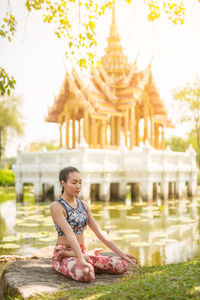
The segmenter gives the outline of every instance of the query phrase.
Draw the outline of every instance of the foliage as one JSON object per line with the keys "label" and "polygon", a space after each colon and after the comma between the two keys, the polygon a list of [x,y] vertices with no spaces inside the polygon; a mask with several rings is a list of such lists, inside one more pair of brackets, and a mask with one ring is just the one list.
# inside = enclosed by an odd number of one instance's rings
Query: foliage
{"label": "foliage", "polygon": [[200,169],[198,170],[197,179],[197,185],[200,185]]}
{"label": "foliage", "polygon": [[200,279],[199,275],[200,263],[200,258],[198,258],[188,262],[161,266],[143,267],[140,273],[133,272],[133,273],[116,283],[104,285],[97,285],[89,287],[88,286],[82,289],[71,289],[67,291],[45,296],[35,296],[29,299],[37,300],[42,299],[44,300],[59,299],[65,300],[70,299],[88,299],[109,300],[116,299],[114,300],[129,299],[172,299],[199,299],[200,295]]}
{"label": "foliage", "polygon": [[16,157],[11,157],[7,158],[3,158],[0,163],[0,169],[12,169],[12,165],[16,163]]}
{"label": "foliage", "polygon": [[192,130],[191,132],[187,134],[187,135],[184,139],[180,137],[172,136],[170,139],[166,140],[165,145],[170,147],[173,151],[184,152],[190,146],[188,145],[192,145],[193,148],[196,152],[196,160],[199,165],[200,161],[200,157],[199,155],[197,142],[195,130]]}
{"label": "foliage", "polygon": [[[66,41],[68,46],[65,54],[67,58],[72,57],[78,58],[78,63],[80,67],[87,67],[88,63],[93,65],[96,52],[95,50],[97,45],[96,34],[96,22],[101,15],[105,14],[106,10],[111,9],[113,1],[109,0],[96,1],[88,0],[60,0],[56,2],[49,0],[26,0],[26,6],[29,11],[34,10],[43,10],[43,21],[49,23],[54,23],[56,27],[55,33],[58,38],[63,37]],[[146,0],[145,3],[149,9],[148,20],[153,21],[159,18],[164,13],[168,15],[168,17],[174,24],[183,23],[184,21],[185,8],[180,0],[173,1],[169,0],[164,1],[150,0]],[[77,20],[78,30],[74,31],[73,26],[75,23],[75,19]],[[130,5],[131,0],[124,0]],[[73,17],[76,14],[78,18]],[[81,58],[80,55],[80,48],[81,50]]]}
{"label": "foliage", "polygon": [[59,147],[56,143],[58,142],[54,141],[50,141],[48,142],[32,142],[29,147],[29,150],[32,151],[39,151],[44,149],[49,151],[54,150],[58,150],[59,148]]}
{"label": "foliage", "polygon": [[13,171],[11,170],[6,169],[4,170],[0,170],[0,186],[14,186],[15,182],[15,176]]}
{"label": "foliage", "polygon": [[16,30],[16,27],[17,23],[15,17],[15,16],[11,15],[13,14],[7,12],[6,15],[7,16],[3,18],[3,23],[0,28],[0,36],[3,38],[7,38],[10,42],[12,37],[12,35],[13,37]]}
{"label": "foliage", "polygon": [[19,107],[21,103],[20,99],[14,96],[5,96],[0,98],[0,162],[2,158],[2,157],[9,134],[13,134],[14,133],[18,134],[22,134],[23,130],[22,117],[19,111]]}
{"label": "foliage", "polygon": [[14,89],[16,82],[14,78],[7,73],[6,73],[5,69],[4,69],[0,67],[0,95],[2,95],[3,96],[6,92],[9,96],[10,94],[11,89]]}
{"label": "foliage", "polygon": [[[5,38],[11,42],[12,37],[13,37],[16,30],[17,23],[15,17],[9,12],[7,12],[6,15],[7,16],[3,18],[2,23],[0,27],[0,36],[1,38]],[[7,73],[5,69],[0,66],[0,96],[3,96],[6,92],[9,96],[10,94],[10,90],[13,89],[14,89],[16,82],[14,78]]]}
{"label": "foliage", "polygon": [[174,151],[183,152],[188,148],[189,144],[188,140],[187,139],[183,139],[180,137],[173,136],[173,137],[169,138],[171,139],[166,140],[165,144],[166,146],[170,146],[170,148]]}
{"label": "foliage", "polygon": [[193,83],[189,83],[184,87],[180,89],[175,90],[174,95],[175,100],[180,101],[186,109],[183,117],[181,121],[182,123],[186,122],[190,122],[192,125],[193,129],[189,137],[194,144],[193,138],[195,134],[196,138],[196,141],[195,146],[197,153],[198,161],[200,165],[200,79],[197,78],[195,82]]}
{"label": "foliage", "polygon": [[[93,64],[96,52],[95,50],[97,45],[96,34],[96,23],[99,17],[112,7],[112,0],[59,0],[55,1],[51,0],[25,0],[25,6],[28,12],[35,11],[41,11],[43,15],[43,21],[47,23],[52,23],[56,26],[55,33],[58,38],[64,38],[67,46],[66,53],[66,58],[72,57],[76,59],[80,67],[86,68],[89,64]],[[183,24],[185,16],[185,8],[181,0],[166,0],[162,1],[156,0],[145,0],[144,2],[148,8],[148,20],[151,22],[157,20],[163,15],[167,15],[170,21],[175,24]],[[11,6],[8,4],[8,11],[3,19],[0,29],[0,36],[11,41],[12,37],[17,29],[17,21],[11,11]],[[11,89],[13,89],[15,85],[15,81],[13,77],[10,77],[4,69],[0,67],[0,95],[9,94]],[[130,4],[132,0],[119,0]],[[75,31],[75,23],[78,29]]]}

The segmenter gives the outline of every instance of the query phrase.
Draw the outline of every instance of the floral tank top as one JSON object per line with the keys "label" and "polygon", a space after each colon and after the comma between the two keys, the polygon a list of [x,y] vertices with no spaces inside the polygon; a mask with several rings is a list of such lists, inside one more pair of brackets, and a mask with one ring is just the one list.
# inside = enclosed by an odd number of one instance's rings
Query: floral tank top
{"label": "floral tank top", "polygon": [[[83,204],[82,201],[77,198],[76,197],[77,204],[77,208],[73,208],[65,201],[61,197],[57,199],[56,202],[60,203],[63,208],[65,209],[67,216],[67,218],[66,219],[75,234],[82,234],[88,223],[88,218],[87,213]],[[57,230],[59,236],[64,236],[64,233],[58,225],[54,222],[56,230]]]}

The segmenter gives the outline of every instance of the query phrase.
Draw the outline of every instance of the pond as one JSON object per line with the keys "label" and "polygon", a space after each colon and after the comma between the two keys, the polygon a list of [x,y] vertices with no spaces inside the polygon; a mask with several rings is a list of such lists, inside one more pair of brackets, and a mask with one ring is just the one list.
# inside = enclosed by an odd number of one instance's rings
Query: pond
{"label": "pond", "polygon": [[[96,220],[101,227],[115,242],[123,251],[126,251],[138,257],[141,265],[157,265],[181,262],[200,255],[200,195],[192,199],[170,199],[162,202],[159,198],[150,205],[148,203],[136,202],[131,202],[128,194],[125,202],[117,202],[113,201],[107,202],[91,201],[90,206]],[[0,189],[0,255],[8,255],[12,254],[21,255],[28,255],[43,247],[56,244],[56,234],[53,222],[50,216],[49,206],[51,202],[41,203],[34,203],[33,191],[28,187],[25,191],[24,203],[16,203],[15,198],[15,194],[13,189]],[[108,251],[104,245],[96,239],[92,231],[88,228],[85,232],[86,245],[89,250],[95,247],[100,247]]]}

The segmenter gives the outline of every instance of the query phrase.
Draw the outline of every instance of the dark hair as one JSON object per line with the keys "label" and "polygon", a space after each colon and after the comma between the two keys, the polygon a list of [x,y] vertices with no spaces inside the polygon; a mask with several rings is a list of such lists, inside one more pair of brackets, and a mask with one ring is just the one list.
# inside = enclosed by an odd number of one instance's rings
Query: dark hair
{"label": "dark hair", "polygon": [[[66,182],[68,178],[71,173],[76,172],[80,173],[78,169],[74,167],[70,166],[66,167],[60,170],[59,175],[59,177],[60,185],[62,180]],[[64,189],[62,185],[62,190],[61,192],[63,195]]]}

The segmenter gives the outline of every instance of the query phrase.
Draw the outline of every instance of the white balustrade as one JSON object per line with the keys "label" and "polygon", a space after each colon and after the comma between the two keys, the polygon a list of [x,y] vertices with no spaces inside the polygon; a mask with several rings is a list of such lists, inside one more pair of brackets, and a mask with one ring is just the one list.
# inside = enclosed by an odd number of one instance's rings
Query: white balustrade
{"label": "white balustrade", "polygon": [[180,197],[185,188],[185,183],[188,182],[188,192],[190,196],[194,195],[196,189],[197,173],[197,168],[195,160],[195,151],[190,147],[184,152],[175,152],[168,148],[164,151],[159,151],[154,149],[147,143],[139,147],[135,147],[130,151],[123,147],[116,150],[89,149],[85,143],[81,143],[77,149],[68,150],[62,149],[55,151],[51,151],[31,153],[19,152],[16,163],[13,167],[16,178],[16,189],[17,199],[21,199],[23,194],[23,184],[28,182],[34,184],[35,190],[35,197],[41,200],[42,184],[48,184],[54,186],[54,195],[58,194],[59,190],[57,180],[60,169],[69,165],[77,167],[81,172],[85,186],[81,194],[82,197],[89,198],[90,184],[100,184],[100,197],[108,201],[109,197],[109,187],[111,183],[119,183],[119,198],[124,197],[126,183],[139,183],[141,187],[141,195],[144,200],[152,200],[153,183],[160,183],[160,189],[161,197],[166,198],[168,194],[169,187],[169,183],[173,182],[176,187],[176,195]]}

